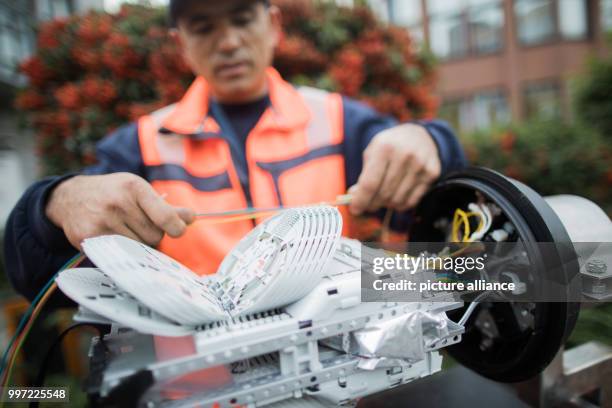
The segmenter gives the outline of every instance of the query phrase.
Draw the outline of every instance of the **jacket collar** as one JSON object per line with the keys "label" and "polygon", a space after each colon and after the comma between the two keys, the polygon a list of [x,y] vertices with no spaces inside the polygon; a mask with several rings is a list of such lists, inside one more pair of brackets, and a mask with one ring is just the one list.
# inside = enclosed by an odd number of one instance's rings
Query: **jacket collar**
{"label": "jacket collar", "polygon": [[[216,121],[209,114],[210,87],[204,77],[198,76],[182,98],[162,123],[161,130],[188,136],[201,137],[212,136],[220,134],[220,128]],[[257,125],[258,129],[269,128],[284,131],[303,126],[308,122],[310,114],[299,93],[293,86],[285,81],[275,69],[270,67],[266,72],[271,108],[265,112]]]}

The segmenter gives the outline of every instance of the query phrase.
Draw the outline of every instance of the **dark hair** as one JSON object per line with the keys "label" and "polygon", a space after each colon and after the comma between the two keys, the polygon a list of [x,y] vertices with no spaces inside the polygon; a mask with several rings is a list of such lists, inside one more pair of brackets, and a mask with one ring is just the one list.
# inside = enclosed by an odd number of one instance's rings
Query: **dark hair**
{"label": "dark hair", "polygon": [[[183,15],[189,10],[189,6],[194,3],[208,1],[206,0],[170,0],[168,9],[168,13],[169,23],[171,27],[176,27],[179,18]],[[270,4],[269,0],[252,0],[255,1],[262,2],[266,7]]]}

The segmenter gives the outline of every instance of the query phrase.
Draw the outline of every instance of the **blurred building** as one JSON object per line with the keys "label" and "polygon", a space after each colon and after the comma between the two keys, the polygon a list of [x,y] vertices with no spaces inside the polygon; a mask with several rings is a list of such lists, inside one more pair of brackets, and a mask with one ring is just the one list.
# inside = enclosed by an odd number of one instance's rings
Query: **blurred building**
{"label": "blurred building", "polygon": [[9,212],[20,195],[36,176],[36,161],[34,155],[33,138],[31,133],[20,128],[18,116],[12,107],[13,96],[17,88],[25,84],[25,79],[17,73],[17,66],[20,61],[32,54],[35,46],[35,33],[34,28],[38,22],[79,12],[102,7],[104,0],[0,0],[0,173],[2,177],[0,184],[0,231],[2,231]]}
{"label": "blurred building", "polygon": [[382,17],[411,31],[439,60],[439,82],[437,90],[443,101],[441,114],[462,131],[487,128],[494,125],[537,117],[568,119],[572,116],[570,103],[571,79],[582,70],[589,55],[604,53],[606,32],[612,29],[612,0],[369,0],[370,5]]}

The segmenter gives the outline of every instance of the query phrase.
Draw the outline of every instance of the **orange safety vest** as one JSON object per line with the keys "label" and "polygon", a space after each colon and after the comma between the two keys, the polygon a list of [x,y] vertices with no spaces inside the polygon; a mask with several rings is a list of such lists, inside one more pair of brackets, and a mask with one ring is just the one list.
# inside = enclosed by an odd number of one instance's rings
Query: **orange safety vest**
{"label": "orange safety vest", "polygon": [[[271,103],[249,134],[245,143],[250,195],[254,207],[296,206],[334,200],[346,191],[345,166],[342,145],[344,139],[343,109],[341,95],[307,87],[297,89],[283,80],[273,68],[267,70],[268,90]],[[214,212],[247,208],[247,200],[232,159],[230,146],[223,136],[220,126],[209,114],[209,87],[204,78],[198,77],[178,103],[159,110],[138,120],[139,141],[145,168],[145,176],[156,191],[164,195],[171,205],[191,208],[198,212]],[[215,273],[222,259],[237,242],[255,226],[250,219],[231,223],[211,224],[194,222],[181,238],[164,237],[158,247],[161,251],[178,260],[200,275]],[[348,231],[348,213],[342,209],[345,225],[344,232]]]}

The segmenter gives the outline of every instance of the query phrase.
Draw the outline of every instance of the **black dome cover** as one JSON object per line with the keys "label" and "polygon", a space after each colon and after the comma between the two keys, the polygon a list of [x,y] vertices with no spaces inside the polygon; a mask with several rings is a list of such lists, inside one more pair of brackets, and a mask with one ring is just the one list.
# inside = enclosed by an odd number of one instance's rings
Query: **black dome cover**
{"label": "black dome cover", "polygon": [[[556,214],[541,196],[526,185],[489,169],[473,167],[449,175],[432,187],[415,210],[415,220],[410,229],[410,240],[426,242],[442,238],[432,234],[432,222],[443,215],[448,215],[454,198],[465,203],[465,194],[478,192],[499,206],[515,227],[524,242],[552,242],[564,245],[555,245],[555,250],[542,256],[543,270],[558,274],[555,278],[567,282],[579,272],[576,256],[568,234]],[[512,303],[487,303],[487,310],[500,328],[500,346],[488,351],[483,351],[480,346],[481,334],[473,327],[475,312],[466,324],[466,331],[461,342],[447,349],[454,358],[465,366],[490,379],[505,382],[521,381],[532,377],[540,372],[550,363],[573,329],[578,316],[580,303],[569,302],[535,303],[533,310],[533,327],[527,332],[519,330],[514,316]],[[567,289],[574,292],[567,299],[577,299],[575,291],[581,289],[573,285]]]}

